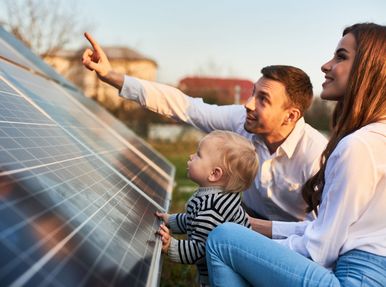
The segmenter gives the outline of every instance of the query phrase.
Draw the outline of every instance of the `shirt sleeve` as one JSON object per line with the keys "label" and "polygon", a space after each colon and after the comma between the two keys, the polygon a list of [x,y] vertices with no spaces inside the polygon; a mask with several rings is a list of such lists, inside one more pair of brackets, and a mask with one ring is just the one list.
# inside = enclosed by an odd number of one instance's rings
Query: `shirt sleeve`
{"label": "shirt sleeve", "polygon": [[223,217],[219,213],[214,210],[205,210],[200,212],[192,222],[192,231],[190,236],[188,240],[177,240],[173,238],[170,245],[169,249],[168,254],[171,260],[179,263],[188,264],[193,264],[205,257],[205,243],[210,232],[217,226],[223,223],[224,221]]}
{"label": "shirt sleeve", "polygon": [[188,216],[184,213],[179,213],[177,214],[171,214],[169,217],[168,221],[170,228],[172,232],[182,234],[186,233],[187,230],[186,225],[186,216]]}
{"label": "shirt sleeve", "polygon": [[300,236],[296,234],[291,235],[286,239],[279,242],[285,245],[303,255],[311,258],[316,262],[328,268],[332,268],[340,253],[340,251],[345,241],[347,240],[351,225],[359,218],[374,195],[376,183],[376,175],[375,164],[368,146],[360,139],[353,135],[342,140],[330,157],[327,163],[325,174],[326,179],[318,216],[315,220],[306,226],[304,235]]}
{"label": "shirt sleeve", "polygon": [[311,221],[293,222],[273,221],[272,224],[272,239],[284,239],[294,234],[299,235],[303,235],[306,228],[310,222]]}
{"label": "shirt sleeve", "polygon": [[119,93],[121,97],[123,97],[126,99],[134,101],[138,103],[142,103],[140,102],[143,101],[143,96],[144,92],[143,88],[141,84],[136,78],[128,76],[125,76],[123,85]]}
{"label": "shirt sleeve", "polygon": [[226,105],[222,106],[207,104],[200,98],[193,98],[186,95],[179,90],[173,87],[167,85],[125,76],[123,87],[120,92],[120,96],[135,101],[145,108],[162,115],[180,121],[187,123],[206,132],[209,132],[216,129],[225,130],[230,130],[236,132],[240,125],[240,123],[244,123],[246,113],[243,105]]}

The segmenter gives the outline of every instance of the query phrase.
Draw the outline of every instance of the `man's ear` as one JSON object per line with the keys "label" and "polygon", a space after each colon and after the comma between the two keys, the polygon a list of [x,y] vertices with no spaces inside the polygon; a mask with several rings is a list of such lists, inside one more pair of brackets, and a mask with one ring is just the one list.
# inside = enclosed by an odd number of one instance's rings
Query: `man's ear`
{"label": "man's ear", "polygon": [[285,119],[284,120],[284,124],[287,125],[291,124],[295,124],[301,116],[301,113],[299,109],[295,107],[292,107],[287,110],[287,115]]}
{"label": "man's ear", "polygon": [[216,182],[220,180],[221,180],[221,179],[223,175],[223,171],[221,167],[215,167],[211,172],[208,178],[208,181],[211,182]]}

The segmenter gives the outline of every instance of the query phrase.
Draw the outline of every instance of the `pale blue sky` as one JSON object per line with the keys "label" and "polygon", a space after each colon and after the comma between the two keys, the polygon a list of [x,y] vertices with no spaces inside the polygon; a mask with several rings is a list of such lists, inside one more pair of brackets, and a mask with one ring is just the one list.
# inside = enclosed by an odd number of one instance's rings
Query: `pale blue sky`
{"label": "pale blue sky", "polygon": [[[320,66],[331,57],[345,27],[356,22],[372,21],[386,26],[386,0],[253,0],[196,0],[192,1],[178,0],[125,0],[84,0],[76,2],[76,9],[88,23],[92,23],[94,27],[91,31],[94,37],[103,45],[123,45],[128,46],[157,61],[159,65],[158,81],[175,85],[183,77],[200,73],[225,77],[229,76],[249,79],[253,81],[260,77],[260,68],[272,64],[285,64],[298,66],[310,75],[316,93],[320,92],[323,75],[320,71]],[[81,35],[74,35],[84,44]],[[71,1],[61,0],[69,5],[74,5]]]}

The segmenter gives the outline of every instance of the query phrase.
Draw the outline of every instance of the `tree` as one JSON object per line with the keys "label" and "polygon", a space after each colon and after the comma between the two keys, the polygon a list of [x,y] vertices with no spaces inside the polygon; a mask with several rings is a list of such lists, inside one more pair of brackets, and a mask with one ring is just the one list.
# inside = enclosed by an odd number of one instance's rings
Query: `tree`
{"label": "tree", "polygon": [[304,117],[306,122],[308,123],[315,128],[322,131],[329,132],[330,130],[330,121],[335,104],[335,103],[324,100],[323,100],[319,97],[314,97],[311,107],[306,111]]}
{"label": "tree", "polygon": [[51,55],[63,49],[74,41],[82,31],[86,31],[87,24],[81,24],[79,14],[77,14],[74,5],[67,5],[67,10],[63,5],[64,1],[54,0],[4,0],[5,19],[1,19],[4,28],[20,40],[35,53],[43,57]]}

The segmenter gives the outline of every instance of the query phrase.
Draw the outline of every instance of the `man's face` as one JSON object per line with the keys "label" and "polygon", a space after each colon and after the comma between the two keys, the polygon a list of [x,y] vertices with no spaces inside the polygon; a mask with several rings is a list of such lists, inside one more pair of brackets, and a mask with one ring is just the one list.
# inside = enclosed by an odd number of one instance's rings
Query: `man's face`
{"label": "man's face", "polygon": [[244,126],[245,130],[251,133],[257,134],[267,139],[270,138],[275,138],[276,135],[280,135],[282,125],[286,117],[288,117],[288,98],[285,87],[282,83],[266,78],[262,77],[255,83],[253,93],[246,103],[245,106],[247,114]]}

